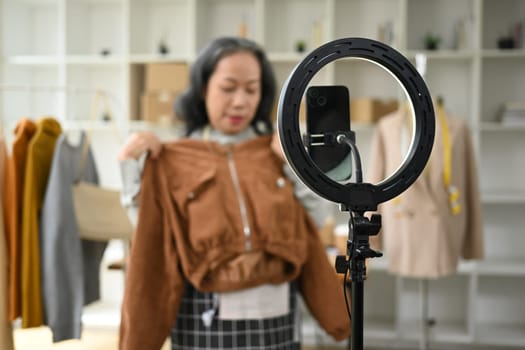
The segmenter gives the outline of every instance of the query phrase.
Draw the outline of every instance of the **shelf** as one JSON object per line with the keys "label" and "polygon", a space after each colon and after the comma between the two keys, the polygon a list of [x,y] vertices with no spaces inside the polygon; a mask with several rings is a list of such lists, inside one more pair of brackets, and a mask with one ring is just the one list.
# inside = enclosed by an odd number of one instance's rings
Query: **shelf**
{"label": "shelf", "polygon": [[3,33],[1,38],[4,53],[12,56],[19,55],[58,55],[60,46],[59,23],[60,23],[59,8],[60,1],[23,1],[5,0],[0,3],[1,8],[0,15],[0,29]]}
{"label": "shelf", "polygon": [[435,50],[431,51],[427,50],[410,50],[403,53],[409,58],[414,59],[417,54],[424,54],[428,60],[469,60],[475,57],[475,51],[459,50],[449,50],[444,49],[440,50]]}
{"label": "shelf", "polygon": [[130,1],[129,8],[129,51],[131,55],[152,55],[159,52],[161,41],[163,43],[171,55],[188,55],[193,51],[191,34],[194,26],[193,19],[194,15],[190,10],[192,1],[164,1]]}
{"label": "shelf", "polygon": [[358,37],[369,38],[381,41],[391,46],[397,47],[400,39],[399,30],[402,20],[400,1],[382,0],[369,1],[353,0],[336,0],[334,12],[334,35],[336,38],[353,37]]}
{"label": "shelf", "polygon": [[499,60],[494,59],[484,60],[481,65],[480,77],[481,83],[480,108],[480,114],[479,121],[486,122],[499,120],[502,108],[505,103],[515,101],[523,101],[525,98],[525,91],[523,88],[523,81],[525,81],[525,56],[513,59]]}
{"label": "shelf", "polygon": [[493,190],[483,190],[482,193],[482,200],[483,204],[508,204],[506,205],[518,204],[520,205],[525,204],[525,192],[512,190],[503,190],[499,191]]}
{"label": "shelf", "polygon": [[484,122],[480,124],[479,129],[480,131],[485,132],[524,132],[525,130],[525,117],[524,119],[524,123],[522,124],[511,125],[509,124],[505,124],[501,122]]}
{"label": "shelf", "polygon": [[[458,322],[443,321],[437,320],[436,324],[429,328],[429,342],[434,342],[434,341],[450,343],[461,343],[465,344],[472,342],[472,336],[468,334],[467,328],[464,323]],[[408,339],[417,340],[422,338],[420,320],[411,320],[409,321],[401,321],[401,328],[400,332]]]}
{"label": "shelf", "polygon": [[482,59],[483,58],[495,59],[500,58],[525,58],[525,49],[510,49],[506,50],[500,49],[486,49],[481,52]]}
{"label": "shelf", "polygon": [[96,0],[98,1],[73,1],[67,2],[65,7],[66,15],[65,50],[68,55],[99,55],[103,50],[108,50],[115,54],[123,55],[124,51],[124,9],[123,2],[114,0],[108,1]]}
{"label": "shelf", "polygon": [[[265,47],[269,52],[286,52],[294,50],[298,41],[301,40],[305,42],[307,52],[329,40],[327,36],[328,32],[328,0],[319,1],[307,0],[297,1],[268,0],[264,2],[265,9],[264,28],[265,29],[263,34]],[[314,23],[318,23],[320,27],[314,35]]]}
{"label": "shelf", "polygon": [[110,55],[106,56],[96,55],[68,55],[65,60],[66,64],[83,65],[115,65],[127,63],[127,61],[124,56],[120,55]]}
{"label": "shelf", "polygon": [[[397,335],[396,326],[395,328],[395,323],[387,320],[367,320],[365,319],[364,324],[364,338],[384,339],[386,340],[390,339],[394,339]],[[366,308],[365,311],[365,318],[366,318]]]}
{"label": "shelf", "polygon": [[60,0],[8,0],[4,2],[10,3],[8,2],[16,2],[25,5],[32,5],[30,6],[37,5],[47,5],[45,6],[53,5],[57,5],[59,1]]}
{"label": "shelf", "polygon": [[268,55],[268,59],[273,62],[276,63],[298,63],[305,57],[307,53],[287,52],[269,52]]}
{"label": "shelf", "polygon": [[[258,37],[255,11],[256,7],[256,0],[223,0],[219,1],[213,0],[202,0],[197,1],[196,14],[196,42],[197,48],[201,48],[214,37],[223,36],[235,36],[240,35],[252,39]],[[224,18],[228,18],[225,22]]]}
{"label": "shelf", "polygon": [[480,22],[484,24],[481,27],[481,47],[487,49],[493,49],[496,51],[498,41],[502,36],[510,34],[513,26],[520,21],[524,21],[525,3],[521,0],[507,0],[503,1],[499,0],[484,0],[480,2],[482,7],[481,10],[482,17]]}
{"label": "shelf", "polygon": [[525,304],[523,301],[523,291],[525,287],[525,279],[521,276],[517,278],[513,276],[488,276],[484,277],[480,276],[476,293],[475,318],[474,323],[476,343],[481,343],[494,345],[497,344],[501,346],[506,345],[520,346],[522,350],[525,346]]}
{"label": "shelf", "polygon": [[475,343],[483,345],[504,346],[516,346],[522,349],[525,345],[525,324],[519,325],[510,324],[506,325],[499,324],[484,324],[476,325],[476,332]]}
{"label": "shelf", "polygon": [[461,47],[474,47],[475,29],[476,31],[475,23],[476,19],[472,17],[474,12],[473,1],[469,0],[439,1],[429,1],[407,0],[406,37],[406,46],[411,50],[423,49],[425,42],[425,34],[432,33],[440,38],[439,51],[447,51],[458,46],[456,42],[456,33],[455,29],[462,20],[465,25],[464,39]]}
{"label": "shelf", "polygon": [[477,273],[481,275],[506,276],[518,276],[525,277],[525,258],[521,259],[516,258],[514,260],[502,258],[500,259],[489,259],[484,260],[480,261],[475,265],[474,270]]}
{"label": "shelf", "polygon": [[16,65],[30,65],[34,66],[45,65],[57,65],[63,62],[61,56],[55,55],[15,55],[13,56],[7,56],[3,57],[3,63],[7,64]]}
{"label": "shelf", "polygon": [[156,63],[179,62],[189,62],[194,59],[194,55],[176,54],[163,55],[155,54],[134,54],[130,56],[129,62],[133,64],[141,64]]}

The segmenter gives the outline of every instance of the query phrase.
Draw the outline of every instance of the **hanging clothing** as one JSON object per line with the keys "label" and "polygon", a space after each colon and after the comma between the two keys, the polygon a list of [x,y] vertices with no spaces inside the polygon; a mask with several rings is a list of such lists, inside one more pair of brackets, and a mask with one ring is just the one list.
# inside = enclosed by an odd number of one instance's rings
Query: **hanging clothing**
{"label": "hanging clothing", "polygon": [[61,127],[58,121],[51,117],[47,117],[39,120],[36,124],[36,132],[29,144],[27,154],[27,160],[23,190],[23,199],[21,235],[21,304],[22,328],[42,326],[43,322],[43,309],[41,287],[39,230],[39,216],[46,187],[56,141],[61,133]]}
{"label": "hanging clothing", "polygon": [[[483,243],[482,214],[475,155],[470,133],[463,120],[454,116],[443,114],[445,119],[440,120],[437,113],[436,128],[433,149],[425,169],[415,182],[404,192],[396,198],[379,205],[379,210],[382,215],[382,229],[380,236],[391,272],[405,277],[424,278],[439,278],[455,273],[460,257],[467,259],[483,259]],[[407,130],[407,116],[401,110],[381,119],[377,127],[372,143],[368,182],[377,183],[393,173],[402,164],[405,153],[403,139],[409,141],[410,130]]]}
{"label": "hanging clothing", "polygon": [[[52,329],[54,342],[81,337],[81,319],[83,306],[100,299],[100,283],[99,276],[100,266],[107,243],[80,239],[76,222],[74,209],[72,187],[74,183],[80,180],[91,183],[98,183],[98,176],[94,159],[90,149],[84,154],[84,146],[88,140],[84,132],[82,132],[79,144],[75,145],[70,144],[66,134],[62,134],[57,140],[42,208],[40,222],[40,240],[42,275],[42,288],[46,319],[46,324]],[[80,164],[85,156],[83,168]]]}
{"label": "hanging clothing", "polygon": [[21,271],[21,227],[23,200],[23,189],[25,178],[25,170],[29,143],[36,131],[36,125],[31,119],[23,118],[18,123],[14,131],[15,135],[10,156],[6,165],[5,188],[5,194],[3,198],[5,226],[5,234],[7,246],[9,265],[9,299],[8,303],[9,307],[9,318],[12,322],[21,315],[21,283],[20,279]]}
{"label": "hanging clothing", "polygon": [[[12,326],[9,319],[8,310],[8,260],[6,242],[4,228],[4,223],[3,204],[0,200],[0,349],[5,350],[13,350],[14,348]],[[1,198],[4,198],[5,192],[4,184],[7,159],[7,153],[5,139],[0,135],[0,194]]]}
{"label": "hanging clothing", "polygon": [[316,227],[294,195],[292,185],[283,172],[283,163],[270,148],[271,137],[265,136],[232,145],[223,146],[215,142],[205,142],[187,139],[165,144],[159,158],[147,160],[142,181],[138,225],[132,244],[122,312],[120,349],[159,349],[175,321],[186,281],[201,292],[223,292],[240,290],[265,284],[278,284],[298,279],[299,288],[312,314],[324,329],[336,339],[343,339],[349,335],[349,321],[344,309],[342,286],[327,258]]}

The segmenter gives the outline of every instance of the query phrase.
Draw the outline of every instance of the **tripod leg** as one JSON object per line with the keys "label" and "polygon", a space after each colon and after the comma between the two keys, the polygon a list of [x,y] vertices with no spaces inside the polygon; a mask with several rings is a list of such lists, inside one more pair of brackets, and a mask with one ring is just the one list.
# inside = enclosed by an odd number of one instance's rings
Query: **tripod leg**
{"label": "tripod leg", "polygon": [[364,311],[363,302],[364,304],[364,287],[362,281],[356,281],[352,283],[352,319],[351,350],[363,350],[363,333]]}

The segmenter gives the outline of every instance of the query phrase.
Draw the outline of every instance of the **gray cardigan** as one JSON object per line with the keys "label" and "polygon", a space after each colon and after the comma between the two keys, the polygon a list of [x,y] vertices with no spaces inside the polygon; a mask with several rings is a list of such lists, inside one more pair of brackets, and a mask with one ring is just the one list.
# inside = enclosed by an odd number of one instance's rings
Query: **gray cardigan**
{"label": "gray cardigan", "polygon": [[81,337],[81,321],[83,305],[93,302],[100,298],[100,290],[99,273],[100,265],[107,243],[84,240],[79,238],[73,204],[72,186],[79,175],[82,180],[93,183],[98,183],[98,177],[92,152],[88,152],[83,174],[78,174],[83,145],[87,141],[83,132],[79,145],[71,145],[68,141],[66,135],[62,134],[57,141],[55,148],[48,182],[41,212],[40,223],[40,240],[43,300],[46,318],[46,324],[52,329],[54,342]]}

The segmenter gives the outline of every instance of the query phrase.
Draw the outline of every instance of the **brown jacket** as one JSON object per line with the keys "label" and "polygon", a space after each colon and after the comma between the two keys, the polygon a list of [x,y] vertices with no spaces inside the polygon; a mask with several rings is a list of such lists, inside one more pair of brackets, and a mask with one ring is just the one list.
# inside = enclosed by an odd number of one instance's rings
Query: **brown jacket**
{"label": "brown jacket", "polygon": [[27,150],[31,139],[36,131],[36,125],[31,119],[23,118],[18,123],[15,129],[15,137],[12,146],[12,153],[8,160],[6,167],[4,205],[5,226],[9,266],[9,319],[13,321],[21,315],[21,283],[20,279],[21,271],[21,230],[23,190],[23,186],[25,179],[25,170],[27,155]]}
{"label": "brown jacket", "polygon": [[[383,221],[381,236],[390,271],[405,277],[426,278],[435,278],[442,277],[455,273],[460,256],[466,259],[479,259],[483,257],[483,240],[482,215],[475,155],[469,130],[461,119],[448,115],[447,120],[451,150],[451,185],[458,189],[461,211],[457,214],[453,214],[449,201],[449,194],[444,185],[443,174],[444,165],[443,146],[443,132],[438,117],[436,121],[436,131],[433,149],[425,170],[415,182],[397,198],[380,205]],[[401,151],[402,140],[401,131],[404,127],[403,115],[399,112],[380,119],[372,145],[372,153],[368,180],[372,183],[377,183],[394,172],[402,162]]]}
{"label": "brown jacket", "polygon": [[[165,145],[158,159],[147,159],[143,175],[139,219],[131,250],[122,314],[120,349],[160,349],[174,324],[185,279],[199,290],[217,292],[243,289],[267,283],[279,283],[299,279],[301,292],[311,312],[325,330],[336,339],[343,339],[350,333],[348,316],[345,311],[342,287],[326,256],[324,248],[317,234],[315,226],[293,194],[292,186],[283,173],[283,164],[270,148],[271,137],[261,137],[227,147],[214,143],[186,139]],[[246,209],[246,218],[240,213],[241,202]],[[251,233],[246,234],[245,224],[247,218]]]}

